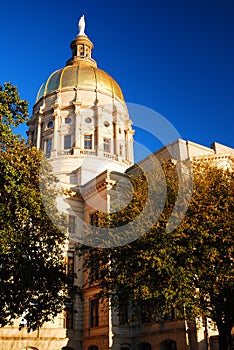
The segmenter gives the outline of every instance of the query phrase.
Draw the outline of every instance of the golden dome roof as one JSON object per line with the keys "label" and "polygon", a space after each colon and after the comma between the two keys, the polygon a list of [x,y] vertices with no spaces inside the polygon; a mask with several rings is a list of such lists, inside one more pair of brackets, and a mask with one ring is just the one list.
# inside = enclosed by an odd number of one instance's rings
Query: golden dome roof
{"label": "golden dome roof", "polygon": [[66,88],[90,89],[96,91],[106,93],[106,92],[119,99],[123,102],[124,100],[122,92],[118,84],[109,74],[98,68],[95,60],[90,56],[93,48],[93,44],[84,32],[84,28],[85,23],[79,23],[80,32],[72,42],[70,45],[72,52],[72,58],[67,61],[67,66],[52,73],[47,80],[41,87],[38,92],[36,100],[38,101],[41,97],[45,96],[52,92]]}
{"label": "golden dome roof", "polygon": [[37,97],[37,101],[42,97],[54,91],[59,90],[70,87],[70,88],[91,89],[97,91],[110,93],[111,95],[116,97],[123,101],[124,101],[123,95],[121,89],[117,83],[110,75],[86,61],[79,60],[76,64],[69,65],[52,73],[47,80],[41,87],[38,92]]}

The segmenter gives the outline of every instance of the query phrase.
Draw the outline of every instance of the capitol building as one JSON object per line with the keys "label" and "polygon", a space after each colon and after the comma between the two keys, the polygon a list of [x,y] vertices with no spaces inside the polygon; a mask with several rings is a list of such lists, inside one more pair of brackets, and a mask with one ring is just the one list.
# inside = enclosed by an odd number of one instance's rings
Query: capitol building
{"label": "capitol building", "polygon": [[[133,324],[125,322],[129,309],[113,310],[108,300],[104,302],[97,301],[94,296],[99,290],[98,283],[88,283],[88,272],[82,270],[82,259],[75,254],[76,243],[84,239],[84,223],[94,223],[96,211],[110,212],[113,199],[112,190],[116,183],[128,173],[134,171],[134,151],[133,147],[134,135],[133,125],[120,86],[111,76],[97,66],[96,62],[92,57],[93,44],[85,32],[84,16],[80,18],[79,25],[79,33],[71,43],[71,58],[66,62],[66,66],[53,72],[39,89],[31,118],[28,124],[28,137],[32,144],[43,151],[51,164],[55,175],[65,189],[74,191],[77,195],[70,199],[68,195],[64,209],[69,218],[69,238],[67,243],[66,256],[67,262],[74,272],[74,284],[82,290],[82,300],[78,295],[71,309],[63,312],[52,322],[47,323],[35,332],[28,333],[24,328],[19,331],[19,322],[12,326],[7,326],[0,329],[0,350],[190,350],[207,350],[207,338],[211,350],[217,350],[217,329],[214,323],[199,328],[169,314],[167,319],[151,323],[143,322],[140,316]],[[234,150],[216,142],[209,148],[190,141],[179,139],[154,153],[160,159],[172,159],[178,161],[197,158],[214,159],[225,167],[233,166]],[[139,166],[143,166],[148,160],[141,160]],[[204,334],[205,330],[207,335],[205,340]]]}

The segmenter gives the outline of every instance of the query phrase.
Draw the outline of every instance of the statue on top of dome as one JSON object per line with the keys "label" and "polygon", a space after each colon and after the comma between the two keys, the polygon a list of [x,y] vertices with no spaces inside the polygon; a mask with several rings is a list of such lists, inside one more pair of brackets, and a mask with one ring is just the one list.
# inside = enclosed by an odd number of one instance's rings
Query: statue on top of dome
{"label": "statue on top of dome", "polygon": [[78,24],[79,32],[78,36],[79,35],[86,35],[84,31],[85,29],[85,22],[84,15],[82,16],[81,17]]}

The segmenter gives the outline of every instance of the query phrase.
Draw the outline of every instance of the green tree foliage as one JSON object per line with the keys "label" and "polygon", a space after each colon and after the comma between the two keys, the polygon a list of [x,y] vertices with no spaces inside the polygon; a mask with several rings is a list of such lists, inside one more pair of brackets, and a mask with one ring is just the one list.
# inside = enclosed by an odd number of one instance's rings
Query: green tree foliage
{"label": "green tree foliage", "polygon": [[178,244],[188,250],[185,261],[187,269],[191,269],[194,285],[197,289],[197,298],[199,303],[199,307],[203,315],[210,317],[217,325],[219,331],[220,341],[220,349],[226,349],[231,343],[231,330],[234,325],[234,215],[234,171],[225,170],[204,162],[194,164],[194,191],[188,211],[184,220],[177,230]]}
{"label": "green tree foliage", "polygon": [[24,123],[28,120],[28,105],[27,101],[20,99],[17,88],[9,83],[5,83],[4,87],[0,86],[0,148],[5,147],[9,144],[15,140],[19,139],[19,135],[18,137],[12,133],[12,129],[15,128]]}
{"label": "green tree foliage", "polygon": [[[1,239],[0,244],[0,325],[4,326],[23,314],[27,322],[28,331],[35,329],[58,314],[61,310],[67,298],[67,288],[69,280],[66,275],[63,256],[63,245],[65,238],[63,227],[63,218],[59,217],[56,208],[56,193],[54,179],[50,167],[40,151],[27,145],[23,139],[13,133],[11,130],[27,120],[27,103],[19,97],[17,88],[6,82],[4,88],[0,87],[0,140],[1,144],[0,157],[0,235]],[[56,227],[50,220],[45,209],[40,192],[40,185],[47,195],[43,197],[50,209],[50,214],[56,221]]]}
{"label": "green tree foliage", "polygon": [[[89,252],[95,250],[96,254],[91,253],[100,262],[100,271],[99,276],[102,289],[101,295],[105,297],[111,297],[113,305],[117,306],[120,298],[128,299],[132,305],[137,305],[137,311],[141,307],[146,308],[150,305],[151,313],[165,317],[173,306],[177,311],[177,317],[186,317],[191,320],[200,315],[208,317],[216,322],[220,336],[220,349],[227,349],[227,340],[231,335],[231,329],[234,325],[234,250],[233,246],[234,232],[233,221],[234,206],[234,172],[224,171],[213,164],[193,162],[193,193],[188,210],[181,223],[171,232],[165,228],[177,199],[179,181],[175,167],[171,163],[163,166],[167,187],[167,195],[164,207],[158,219],[146,233],[143,227],[147,227],[149,216],[143,216],[139,225],[143,233],[140,238],[131,243],[121,246],[107,249],[99,248],[87,248]],[[147,199],[147,186],[145,177],[138,174],[133,178],[134,186],[134,195],[130,205],[121,212],[105,215],[101,213],[99,223],[107,227],[133,221],[142,209]],[[154,184],[150,186],[157,191],[161,188],[160,183],[163,179],[155,173],[153,177]],[[182,209],[187,196],[186,190],[177,205]],[[86,254],[85,267],[90,269],[91,260],[90,254]],[[131,235],[131,225],[127,225],[125,235]],[[156,197],[152,197],[151,207],[156,208],[153,202]],[[182,181],[187,181],[185,176]]]}

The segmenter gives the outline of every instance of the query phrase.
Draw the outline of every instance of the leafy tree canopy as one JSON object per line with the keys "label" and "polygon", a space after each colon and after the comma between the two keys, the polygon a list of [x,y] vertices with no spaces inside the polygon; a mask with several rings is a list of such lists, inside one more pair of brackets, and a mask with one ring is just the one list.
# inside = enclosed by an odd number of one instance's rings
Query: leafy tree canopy
{"label": "leafy tree canopy", "polygon": [[[50,167],[41,152],[30,146],[20,137],[14,134],[12,130],[27,120],[27,102],[20,99],[17,88],[7,82],[0,90],[0,170],[1,174],[0,183],[0,273],[1,282],[0,287],[0,325],[4,326],[24,314],[28,330],[35,329],[58,314],[61,310],[67,297],[67,287],[70,281],[66,275],[63,254],[63,244],[65,239],[63,218],[58,216],[55,201],[56,197],[55,182]],[[49,218],[44,207],[40,190],[41,185],[47,194],[44,198],[49,206],[56,223],[56,228]]]}

